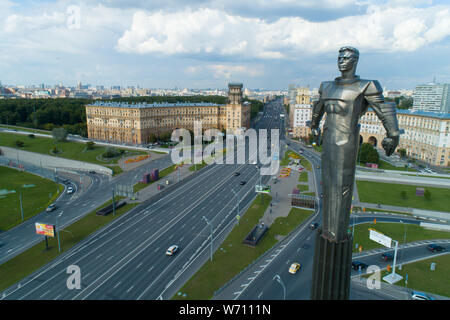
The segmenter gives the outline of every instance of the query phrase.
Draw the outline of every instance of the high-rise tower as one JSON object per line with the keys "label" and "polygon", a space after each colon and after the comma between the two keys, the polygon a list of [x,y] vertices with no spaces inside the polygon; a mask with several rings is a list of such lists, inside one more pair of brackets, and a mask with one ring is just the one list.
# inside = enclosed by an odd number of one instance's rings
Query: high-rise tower
{"label": "high-rise tower", "polygon": [[229,83],[228,85],[229,89],[228,98],[228,104],[235,105],[243,104],[242,103],[242,92],[243,84],[241,83]]}

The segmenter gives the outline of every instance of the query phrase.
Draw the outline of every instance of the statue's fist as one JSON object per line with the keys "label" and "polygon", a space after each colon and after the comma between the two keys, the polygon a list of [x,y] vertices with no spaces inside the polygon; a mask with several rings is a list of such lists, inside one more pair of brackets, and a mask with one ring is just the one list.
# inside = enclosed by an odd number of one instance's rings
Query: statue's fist
{"label": "statue's fist", "polygon": [[398,145],[399,141],[399,136],[394,136],[392,137],[387,137],[383,139],[382,143],[382,147],[383,147],[385,151],[387,156],[390,156],[395,150]]}
{"label": "statue's fist", "polygon": [[320,135],[321,133],[319,128],[312,128],[311,131],[313,138],[313,142],[318,145],[320,144]]}

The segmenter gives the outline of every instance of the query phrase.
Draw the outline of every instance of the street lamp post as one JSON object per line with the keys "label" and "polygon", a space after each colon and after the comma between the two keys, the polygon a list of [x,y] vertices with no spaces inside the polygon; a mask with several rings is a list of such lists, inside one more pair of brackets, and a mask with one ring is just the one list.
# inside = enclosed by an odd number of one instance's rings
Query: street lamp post
{"label": "street lamp post", "polygon": [[[406,223],[402,220],[399,221],[404,225],[404,233],[403,244],[407,243],[406,242]],[[403,263],[403,252],[402,250],[400,259]],[[399,268],[401,269],[401,264],[399,264]]]}
{"label": "street lamp post", "polygon": [[24,220],[23,208],[22,199],[22,189],[20,189],[20,194],[19,198],[20,202],[21,218],[23,222]]}
{"label": "street lamp post", "polygon": [[57,231],[58,247],[58,252],[61,252],[60,239],[59,232],[58,219],[59,218],[62,216],[63,212],[62,210],[58,215],[57,213],[56,220],[56,227]]}
{"label": "street lamp post", "polygon": [[283,300],[286,300],[286,288],[282,280],[281,281],[281,277],[277,274],[276,274],[273,279],[274,280],[275,280],[282,286],[283,290]]}
{"label": "street lamp post", "polygon": [[[238,194],[232,189],[231,190],[235,195],[237,199],[237,208],[238,210],[236,218],[240,217],[239,202]],[[239,219],[237,219],[238,223],[239,226]]]}
{"label": "street lamp post", "polygon": [[213,227],[211,222],[204,216],[202,217],[210,227],[211,231],[211,246],[210,259],[212,262],[213,258]]}

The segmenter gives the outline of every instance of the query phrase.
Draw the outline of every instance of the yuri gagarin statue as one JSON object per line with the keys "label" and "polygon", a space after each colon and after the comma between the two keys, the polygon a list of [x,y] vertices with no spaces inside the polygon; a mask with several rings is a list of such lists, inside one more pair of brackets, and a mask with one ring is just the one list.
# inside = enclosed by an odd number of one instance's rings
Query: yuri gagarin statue
{"label": "yuri gagarin statue", "polygon": [[333,81],[326,81],[321,83],[319,91],[319,100],[314,104],[311,125],[312,134],[317,142],[320,133],[318,124],[326,112],[326,117],[323,129],[322,141],[323,145],[322,161],[323,211],[322,235],[330,241],[337,242],[342,241],[347,235],[352,198],[355,173],[356,161],[360,138],[358,121],[365,113],[369,106],[373,109],[385,128],[387,135],[381,143],[388,157],[394,152],[399,142],[399,131],[395,106],[389,103],[385,103],[381,87],[378,81],[360,79],[355,73],[359,57],[359,51],[352,47],[343,47],[339,50],[338,67],[342,75]]}

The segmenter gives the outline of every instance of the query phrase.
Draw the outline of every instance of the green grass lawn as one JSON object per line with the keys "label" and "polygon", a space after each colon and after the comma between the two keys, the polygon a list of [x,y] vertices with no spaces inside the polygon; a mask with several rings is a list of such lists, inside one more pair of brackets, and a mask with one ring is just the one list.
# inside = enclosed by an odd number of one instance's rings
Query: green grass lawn
{"label": "green grass lawn", "polygon": [[[416,186],[396,184],[362,181],[356,181],[360,200],[362,202],[372,203],[414,208],[427,210],[446,211],[450,211],[450,189],[443,188],[425,187],[425,190],[429,190],[431,194],[431,200],[427,200],[424,196],[415,196]],[[406,191],[406,198],[404,199],[401,195],[402,191]]]}
{"label": "green grass lawn", "polygon": [[[43,241],[34,246],[8,261],[0,266],[0,291],[2,291],[50,262],[58,256],[58,247],[57,238],[48,238],[49,250],[44,252],[45,247],[44,236]],[[111,213],[106,216],[95,215],[95,212],[99,209],[112,203],[111,200],[89,213],[88,215],[74,223],[60,232],[61,248],[61,253],[68,250],[80,241],[87,237],[94,232],[137,205],[136,203],[132,204],[128,204],[116,210],[116,216]],[[122,197],[116,197],[117,200]]]}
{"label": "green grass lawn", "polygon": [[305,158],[297,153],[291,150],[286,150],[283,158],[281,159],[280,160],[280,166],[287,166],[289,163],[293,158],[289,157],[290,154],[298,156],[299,160],[300,158],[300,163],[307,171],[311,171],[311,165],[309,161]]}
{"label": "green grass lawn", "polygon": [[302,192],[309,191],[309,187],[310,186],[306,185],[299,184],[298,186],[297,184],[297,189],[298,189]]}
{"label": "green grass lawn", "polygon": [[[92,163],[103,165],[104,164],[117,164],[118,158],[103,161],[96,159],[99,157],[106,151],[106,147],[95,145],[92,150],[87,150],[86,145],[83,143],[70,141],[64,142],[55,142],[55,140],[51,138],[47,138],[39,137],[31,138],[26,135],[4,133],[0,133],[0,145],[14,148],[15,146],[14,142],[19,140],[24,142],[24,146],[21,150],[39,153],[49,155],[70,159]],[[135,155],[147,154],[147,152],[141,151],[133,151],[125,150],[129,153],[125,155]],[[54,154],[50,152],[55,145],[61,152]]]}
{"label": "green grass lawn", "polygon": [[235,227],[222,244],[220,248],[214,253],[212,263],[209,259],[201,268],[179,291],[187,296],[175,295],[172,299],[197,299],[202,300],[211,299],[216,291],[241,271],[249,264],[273,246],[277,242],[276,235],[286,235],[302,222],[309,217],[312,211],[302,210],[294,207],[286,218],[277,218],[269,229],[266,234],[256,247],[251,247],[243,244],[242,242],[247,235],[259,221],[263,215],[271,200],[270,196],[263,194],[263,202],[257,197]]}
{"label": "green grass lawn", "polygon": [[[387,170],[405,171],[416,172],[415,170],[410,169],[406,168],[403,166],[399,167],[395,167],[395,166],[387,162],[380,159],[379,161],[378,168],[378,169]],[[367,165],[364,163],[360,162],[356,163],[360,166],[364,167]]]}
{"label": "green grass lawn", "polygon": [[190,171],[194,171],[198,170],[197,171],[205,167],[208,164],[204,161],[203,160],[201,164],[192,164],[189,168]]}
{"label": "green grass lawn", "polygon": [[304,171],[299,174],[299,178],[298,181],[301,182],[308,182],[308,173],[305,171]]}
{"label": "green grass lawn", "polygon": [[[404,265],[401,270],[396,269],[396,273],[397,273],[403,276],[403,280],[396,285],[399,285],[404,282],[406,274],[408,275],[407,287],[420,291],[424,291],[450,297],[450,254],[437,257]],[[436,267],[434,271],[429,270],[432,262],[436,263]]]}
{"label": "green grass lawn", "polygon": [[[395,285],[413,289],[411,290],[423,291],[440,295],[450,297],[450,277],[448,276],[450,273],[450,255],[446,254],[441,256],[411,263],[405,264],[402,265],[402,270],[396,269],[396,273],[402,276],[404,278],[395,284]],[[381,273],[381,279],[389,273],[385,269]],[[431,263],[436,263],[436,267],[434,271],[430,270]],[[408,275],[407,284],[405,282],[406,278],[406,274]]]}
{"label": "green grass lawn", "polygon": [[[399,241],[399,244],[403,244],[404,238],[406,232],[406,242],[411,242],[423,240],[438,239],[450,239],[450,232],[432,230],[426,229],[417,225],[397,223],[383,223],[377,222],[376,224],[370,223],[356,225],[355,228],[353,244],[353,251],[357,253],[356,244],[357,244],[362,246],[362,250],[369,250],[379,248],[384,248],[382,245],[369,239],[369,228],[373,228],[378,231],[395,240]],[[352,228],[350,228],[350,232],[352,232]]]}
{"label": "green grass lawn", "polygon": [[[20,171],[10,168],[0,166],[0,190],[15,190],[15,193],[10,193],[0,196],[0,230],[4,231],[10,229],[18,224],[22,223],[20,205],[20,189],[22,192],[22,206],[25,220],[46,209],[47,206],[54,201],[63,189],[62,186],[54,182],[29,173]],[[31,187],[22,187],[25,186],[29,185]]]}

